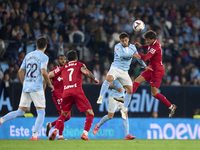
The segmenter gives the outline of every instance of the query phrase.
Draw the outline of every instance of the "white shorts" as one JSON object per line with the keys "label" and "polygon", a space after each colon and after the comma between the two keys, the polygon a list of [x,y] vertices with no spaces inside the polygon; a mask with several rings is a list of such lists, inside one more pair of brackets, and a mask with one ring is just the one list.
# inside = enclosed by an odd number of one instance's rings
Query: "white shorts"
{"label": "white shorts", "polygon": [[128,73],[128,71],[125,71],[121,69],[119,69],[115,67],[111,66],[111,67],[108,73],[106,74],[108,75],[112,75],[114,77],[114,81],[116,79],[120,80],[119,81],[122,85],[123,86],[128,85],[132,86],[132,81]]}
{"label": "white shorts", "polygon": [[113,97],[109,97],[108,111],[110,113],[115,113],[115,111],[117,108],[121,108],[120,105],[124,106],[122,105],[124,104],[115,100],[114,99]]}
{"label": "white shorts", "polygon": [[45,108],[46,106],[46,102],[44,92],[42,89],[41,91],[35,92],[23,92],[22,90],[21,99],[20,97],[20,102],[19,106],[24,107],[30,107],[32,100],[33,102],[35,107],[41,107]]}

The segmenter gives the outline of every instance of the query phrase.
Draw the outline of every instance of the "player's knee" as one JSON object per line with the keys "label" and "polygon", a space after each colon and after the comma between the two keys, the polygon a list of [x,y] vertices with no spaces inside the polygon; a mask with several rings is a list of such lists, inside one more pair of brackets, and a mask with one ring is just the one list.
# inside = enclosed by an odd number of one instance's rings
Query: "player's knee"
{"label": "player's knee", "polygon": [[111,119],[113,118],[113,116],[109,116],[108,114],[108,118]]}
{"label": "player's knee", "polygon": [[157,93],[158,92],[151,91],[151,95],[154,97]]}

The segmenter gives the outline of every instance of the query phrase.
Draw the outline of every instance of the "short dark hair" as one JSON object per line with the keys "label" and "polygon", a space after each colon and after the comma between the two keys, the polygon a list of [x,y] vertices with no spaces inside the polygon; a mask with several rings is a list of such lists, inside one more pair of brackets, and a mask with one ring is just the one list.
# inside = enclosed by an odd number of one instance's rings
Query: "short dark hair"
{"label": "short dark hair", "polygon": [[65,55],[61,54],[59,55],[58,55],[57,59],[58,59],[63,56],[65,57]]}
{"label": "short dark hair", "polygon": [[129,38],[129,36],[126,32],[122,32],[121,34],[120,32],[119,39],[124,39],[125,37]]}
{"label": "short dark hair", "polygon": [[44,49],[47,44],[47,39],[44,37],[39,37],[36,42],[37,44],[38,49]]}
{"label": "short dark hair", "polygon": [[69,51],[68,51],[67,55],[67,59],[70,61],[75,60],[77,57],[77,52],[75,50],[71,50]]}
{"label": "short dark hair", "polygon": [[151,30],[147,31],[147,32],[143,34],[144,39],[148,39],[146,38],[152,39],[156,39],[156,32],[155,32]]}

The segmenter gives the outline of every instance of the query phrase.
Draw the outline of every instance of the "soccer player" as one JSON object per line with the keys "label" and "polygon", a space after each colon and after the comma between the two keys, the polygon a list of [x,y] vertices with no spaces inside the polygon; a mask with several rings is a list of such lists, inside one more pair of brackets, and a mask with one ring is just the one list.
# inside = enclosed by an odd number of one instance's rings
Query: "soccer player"
{"label": "soccer player", "polygon": [[[63,90],[63,79],[61,75],[57,76],[53,78],[50,79],[53,81],[53,85],[55,90],[52,93],[52,98],[55,104],[57,111],[58,109],[59,117],[61,114],[61,106]],[[58,60],[58,66],[54,67],[50,72],[60,68],[61,67],[65,65],[66,61],[66,57],[63,55],[59,55]],[[56,122],[56,119],[55,121],[51,123],[49,122],[46,123],[46,136],[50,135],[49,134],[50,129],[54,126],[55,126]],[[59,135],[58,140],[64,140],[63,134],[64,126],[61,126],[59,129]],[[71,112],[70,111],[65,121],[69,120],[71,116]]]}
{"label": "soccer player", "polygon": [[48,76],[47,70],[47,66],[49,58],[44,53],[47,47],[47,42],[46,38],[42,37],[39,37],[36,42],[37,50],[34,51],[26,55],[18,72],[19,74],[20,80],[23,86],[22,92],[21,96],[18,110],[14,111],[11,112],[4,116],[0,119],[0,124],[1,124],[6,121],[13,119],[17,117],[23,116],[26,111],[28,107],[30,107],[32,100],[37,110],[37,117],[35,122],[34,131],[32,136],[30,140],[36,141],[40,140],[38,138],[38,134],[43,124],[45,116],[45,111],[46,103],[43,86],[43,79],[47,83],[52,90],[53,92],[54,88],[53,85],[52,85]]}
{"label": "soccer player", "polygon": [[57,120],[56,123],[55,128],[51,135],[50,134],[49,140],[54,140],[57,134],[57,130],[61,127],[60,126],[64,125],[64,121],[68,115],[72,108],[73,104],[76,104],[80,112],[85,112],[86,116],[85,125],[83,133],[80,138],[84,140],[89,140],[88,135],[88,133],[92,125],[94,114],[90,103],[86,97],[83,91],[82,86],[82,77],[84,73],[87,77],[88,77],[92,78],[97,85],[99,81],[86,67],[83,63],[77,61],[78,59],[76,51],[72,50],[70,50],[67,54],[67,58],[68,62],[62,67],[54,71],[49,73],[49,77],[52,78],[57,76],[62,75],[63,79],[63,84],[64,88],[63,93],[63,100],[61,104],[61,114]]}
{"label": "soccer player", "polygon": [[[141,59],[140,61],[141,56],[137,53],[137,50],[135,46],[131,44],[129,44],[129,36],[127,33],[123,32],[119,35],[120,43],[116,44],[114,48],[114,60],[108,73],[106,77],[106,79],[103,83],[101,87],[100,93],[99,97],[97,101],[97,104],[101,104],[102,102],[103,96],[109,87],[110,83],[116,79],[118,79],[121,84],[126,91],[126,93],[124,97],[124,107],[120,108],[123,110],[123,113],[126,113],[128,105],[129,105],[131,99],[132,91],[132,81],[128,73],[132,59],[132,57],[136,57],[139,63],[146,69],[150,69]],[[127,115],[122,115],[125,116]],[[127,118],[122,118],[125,119]]]}
{"label": "soccer player", "polygon": [[[96,124],[94,129],[93,130],[93,134],[96,135],[100,127],[101,126],[107,121],[113,118],[115,111],[117,108],[121,108],[120,105],[124,106],[123,105],[123,101],[124,91],[121,84],[120,83],[116,78],[109,87],[110,88],[112,89],[109,96],[109,103],[108,110],[108,114],[103,117],[100,121],[100,122]],[[128,115],[126,111],[126,117],[125,121],[123,118],[123,124],[125,135],[125,140],[130,140],[135,139],[135,136],[133,136],[130,134],[129,133],[129,126]],[[121,109],[120,111],[123,116],[124,114]],[[122,100],[122,102],[119,102],[119,100]],[[118,99],[118,101],[114,100],[117,99]]]}
{"label": "soccer player", "polygon": [[162,62],[162,53],[161,46],[158,40],[156,40],[156,34],[154,31],[150,30],[143,35],[147,45],[144,45],[144,46],[139,43],[136,42],[135,45],[141,48],[146,48],[148,49],[148,53],[145,55],[143,55],[139,53],[140,56],[143,61],[147,61],[149,58],[149,67],[153,69],[153,71],[149,70],[144,71],[140,76],[136,78],[133,84],[133,93],[135,93],[140,83],[147,81],[149,82],[150,80],[151,92],[152,96],[159,100],[167,106],[170,110],[169,116],[170,118],[173,117],[174,114],[177,107],[175,104],[171,104],[166,98],[165,96],[157,92],[160,86],[162,78],[165,72]]}

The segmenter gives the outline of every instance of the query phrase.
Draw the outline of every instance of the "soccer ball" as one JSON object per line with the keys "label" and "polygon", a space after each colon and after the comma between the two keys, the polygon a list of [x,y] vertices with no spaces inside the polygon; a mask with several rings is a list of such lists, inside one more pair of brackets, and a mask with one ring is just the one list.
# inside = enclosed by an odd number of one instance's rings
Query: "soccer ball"
{"label": "soccer ball", "polygon": [[136,20],[133,24],[133,29],[138,32],[143,30],[145,27],[145,26],[144,22],[140,20]]}

